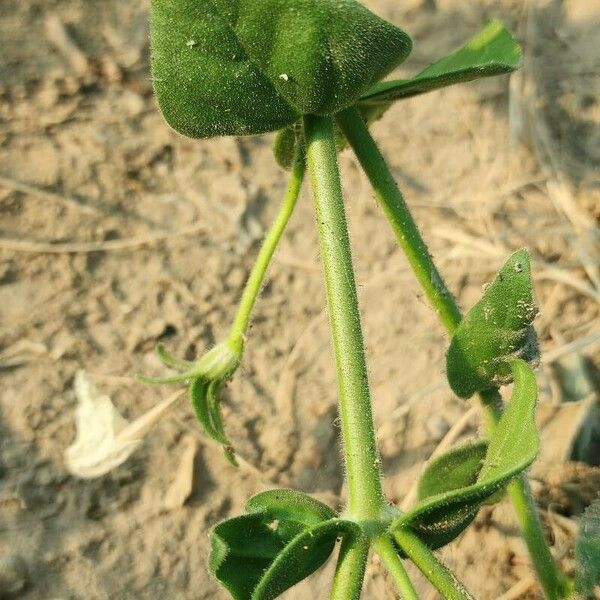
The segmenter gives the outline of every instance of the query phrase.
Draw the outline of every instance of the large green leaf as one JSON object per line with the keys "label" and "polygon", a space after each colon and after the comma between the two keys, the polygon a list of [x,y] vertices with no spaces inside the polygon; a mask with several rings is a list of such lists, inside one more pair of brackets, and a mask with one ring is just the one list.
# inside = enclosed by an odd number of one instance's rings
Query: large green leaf
{"label": "large green leaf", "polygon": [[294,490],[278,489],[257,494],[249,500],[246,507],[248,514],[225,521],[215,527],[211,535],[212,546],[209,564],[212,573],[236,600],[264,600],[275,598],[322,566],[333,551],[336,541],[341,537],[360,535],[358,524],[336,518],[332,509],[308,496]]}
{"label": "large green leaf", "polygon": [[405,59],[411,48],[410,38],[400,29],[381,19],[353,0],[151,0],[152,65],[155,89],[161,109],[168,123],[179,132],[192,137],[257,134],[276,130],[291,124],[304,114],[332,114],[356,102],[361,94]]}
{"label": "large green leaf", "polygon": [[522,358],[528,361],[534,361],[538,355],[537,337],[531,323],[538,312],[533,297],[530,261],[527,251],[522,249],[514,253],[500,270],[495,280],[486,290],[481,300],[472,308],[461,322],[455,332],[448,351],[446,364],[448,381],[454,392],[460,397],[467,398],[477,392],[511,382],[512,377],[511,362],[516,358]]}
{"label": "large green leaf", "polygon": [[577,585],[581,593],[592,596],[593,590],[600,588],[600,500],[596,500],[592,505],[588,506],[583,515],[580,524],[579,534],[576,543],[576,553],[578,570],[577,577]]}
{"label": "large green leaf", "polygon": [[518,68],[521,62],[521,49],[510,33],[500,21],[492,21],[462,47],[449,55],[435,62],[411,79],[382,82],[375,84],[360,100],[361,105],[385,104],[452,85],[477,79],[511,72]]}
{"label": "large green leaf", "polygon": [[[511,362],[514,379],[514,386],[512,398],[501,418],[490,440],[483,464],[475,482],[457,489],[452,488],[471,479],[481,458],[481,447],[463,448],[439,459],[430,468],[440,474],[444,466],[450,475],[448,486],[441,483],[437,485],[432,482],[433,471],[427,474],[423,492],[439,492],[434,495],[425,497],[414,507],[393,522],[392,531],[397,528],[409,528],[433,549],[438,548],[450,542],[465,529],[475,516],[481,505],[489,501],[515,476],[526,469],[534,460],[538,452],[539,440],[535,422],[535,408],[537,393],[535,376],[530,366],[522,360],[516,359]],[[466,463],[464,469],[457,467],[462,456]]]}

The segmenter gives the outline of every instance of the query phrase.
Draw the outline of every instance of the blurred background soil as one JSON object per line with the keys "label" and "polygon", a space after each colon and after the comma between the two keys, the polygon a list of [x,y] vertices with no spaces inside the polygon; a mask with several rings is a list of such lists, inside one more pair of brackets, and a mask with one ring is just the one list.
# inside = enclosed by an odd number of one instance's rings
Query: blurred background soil
{"label": "blurred background soil", "polygon": [[[66,472],[62,453],[74,438],[74,374],[81,368],[129,419],[137,417],[169,392],[136,383],[134,374],[162,372],[152,349],[159,340],[178,355],[194,358],[225,335],[259,244],[285,188],[286,175],[273,164],[270,137],[189,141],[169,130],[156,109],[149,72],[148,3],[138,0],[1,0],[0,21],[0,596],[31,599],[90,599],[225,598],[205,570],[210,526],[241,511],[246,497],[270,485],[296,486],[337,507],[343,500],[335,387],[311,200],[306,188],[274,261],[256,313],[243,364],[224,394],[225,421],[244,464],[237,471],[225,462],[219,449],[202,438],[188,404],[181,402],[126,464],[98,480],[78,481]],[[539,315],[536,323],[542,346],[540,420],[544,428],[542,456],[531,474],[555,553],[566,569],[573,569],[573,539],[582,510],[600,491],[598,431],[600,171],[600,5],[586,0],[523,2],[519,0],[366,0],[365,5],[406,29],[415,42],[414,52],[398,73],[411,74],[462,43],[493,17],[502,19],[524,44],[525,64],[520,73],[451,88],[399,103],[373,128],[441,268],[464,308],[470,307],[511,250],[527,245],[533,256]],[[444,354],[448,341],[423,297],[351,153],[341,155],[387,494],[400,504],[429,454],[471,406],[452,395],[444,380]],[[443,551],[443,557],[479,599],[540,597],[507,502],[483,509],[472,529]],[[377,561],[370,562],[365,598],[394,598],[394,591]],[[287,595],[291,598],[326,598],[330,565]],[[188,470],[194,485],[184,504],[164,503],[174,479]],[[464,436],[478,435],[476,414],[464,428]],[[422,578],[416,579],[425,599],[437,597]]]}

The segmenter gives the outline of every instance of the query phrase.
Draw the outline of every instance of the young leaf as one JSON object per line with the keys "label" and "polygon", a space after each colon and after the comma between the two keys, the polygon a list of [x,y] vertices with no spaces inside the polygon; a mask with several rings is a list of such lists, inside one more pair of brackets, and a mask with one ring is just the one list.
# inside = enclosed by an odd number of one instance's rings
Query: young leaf
{"label": "young leaf", "polygon": [[356,536],[361,534],[359,526],[355,523],[338,519],[332,519],[308,529],[297,536],[284,548],[261,578],[252,595],[252,600],[269,600],[277,597],[290,588],[310,575],[323,565],[331,554],[339,537]]}
{"label": "young leaf", "polygon": [[435,62],[411,79],[376,83],[360,100],[360,105],[385,104],[459,83],[471,81],[480,78],[512,72],[521,65],[521,49],[510,33],[500,21],[492,21],[462,47],[449,55]]}
{"label": "young leaf", "polygon": [[538,353],[537,339],[532,324],[537,311],[533,298],[530,261],[527,251],[523,249],[513,254],[499,272],[493,283],[488,287],[480,301],[469,311],[456,330],[447,353],[447,375],[450,386],[459,397],[468,398],[476,392],[510,382],[512,378],[511,363],[516,357],[529,361],[536,360]]}
{"label": "young leaf", "polygon": [[289,126],[277,132],[273,144],[273,154],[279,166],[286,170],[291,170],[294,164],[296,153],[297,136],[293,126]]}
{"label": "young leaf", "polygon": [[269,527],[262,515],[258,514],[244,515],[227,520],[217,525],[211,533],[211,551],[209,559],[209,567],[211,572],[220,583],[229,591],[234,599],[248,599],[252,597],[252,593],[263,573],[272,563],[276,557],[284,549],[284,543],[275,530]]}
{"label": "young leaf", "polygon": [[332,552],[338,538],[350,535],[360,535],[360,528],[354,523],[335,518],[335,514],[329,507],[299,492],[283,489],[264,492],[253,497],[247,503],[248,514],[228,520],[216,526],[211,535],[212,549],[209,561],[211,572],[229,591],[235,599],[265,600],[275,598],[322,566]]}
{"label": "young leaf", "polygon": [[579,534],[576,543],[576,553],[578,569],[577,582],[578,591],[586,595],[592,596],[594,590],[600,586],[600,499],[587,507],[581,520]]}
{"label": "young leaf", "polygon": [[192,137],[258,134],[283,128],[294,123],[303,114],[332,114],[354,103],[361,94],[405,59],[411,48],[410,38],[401,30],[381,19],[353,0],[209,0],[199,3],[195,0],[151,0],[152,67],[157,98],[165,119],[175,130]]}
{"label": "young leaf", "polygon": [[335,517],[335,512],[328,506],[307,495],[292,489],[276,489],[266,491],[255,495],[247,501],[246,508],[247,513],[255,513],[259,512],[267,514],[274,519],[299,521],[305,525],[313,525]]}
{"label": "young leaf", "polygon": [[419,479],[418,492],[418,499],[423,500],[435,495],[466,487],[476,482],[484,461],[488,447],[487,440],[473,443],[472,442],[453,448],[431,461],[427,466]]}
{"label": "young leaf", "polygon": [[[535,421],[535,408],[537,393],[535,376],[530,366],[522,360],[516,359],[511,363],[514,379],[512,398],[501,418],[490,440],[484,461],[475,483],[456,489],[445,490],[445,485],[434,486],[431,482],[431,473],[427,477],[429,490],[439,489],[438,494],[423,498],[419,504],[393,522],[392,531],[396,528],[410,528],[431,548],[438,548],[450,542],[466,528],[481,506],[506,486],[511,479],[529,466],[537,455],[539,441]],[[453,465],[451,480],[458,485],[461,479],[465,482],[472,476],[474,464],[481,449],[473,450],[468,460],[471,465],[457,471],[456,464],[461,454],[469,454],[464,448],[456,454],[442,457],[440,465]],[[440,471],[435,461],[431,468]]]}

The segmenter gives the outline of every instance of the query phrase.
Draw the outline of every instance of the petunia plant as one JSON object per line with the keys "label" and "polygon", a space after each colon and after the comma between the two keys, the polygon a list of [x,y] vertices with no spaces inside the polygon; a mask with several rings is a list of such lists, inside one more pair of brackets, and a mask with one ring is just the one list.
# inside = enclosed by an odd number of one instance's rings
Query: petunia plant
{"label": "petunia plant", "polygon": [[[354,0],[151,0],[152,69],[157,100],[166,121],[175,130],[191,138],[275,134],[274,154],[278,164],[290,170],[288,190],[257,257],[228,337],[196,361],[181,361],[159,346],[159,358],[179,373],[145,381],[156,383],[186,382],[194,411],[205,434],[223,446],[228,459],[235,463],[234,445],[226,434],[219,403],[219,387],[235,373],[242,359],[252,311],[271,258],[295,206],[306,170],[310,176],[336,367],[347,501],[340,513],[299,491],[284,489],[267,490],[249,499],[244,513],[213,526],[209,570],[234,599],[273,599],[311,574],[336,554],[337,560],[330,598],[344,600],[360,598],[369,552],[378,553],[404,599],[419,598],[405,568],[405,560],[415,564],[443,597],[455,600],[473,597],[434,552],[454,541],[474,519],[482,505],[510,496],[544,596],[551,600],[569,597],[599,574],[592,568],[573,581],[562,574],[552,558],[525,473],[536,457],[539,441],[535,423],[536,379],[532,368],[538,353],[533,321],[536,313],[528,252],[522,248],[510,256],[479,302],[464,317],[435,264],[368,126],[396,102],[446,86],[514,71],[522,60],[519,45],[500,22],[492,21],[462,47],[409,79],[384,79],[411,53],[412,41],[403,30],[382,19]],[[429,462],[419,481],[417,503],[405,512],[389,503],[383,492],[355,280],[337,157],[347,145],[353,149],[426,295],[452,339],[446,356],[449,387],[461,398],[479,397],[487,431],[481,440],[458,446]],[[579,554],[586,557],[596,542],[595,534],[582,538]],[[498,389],[511,384],[510,399],[504,404]]]}

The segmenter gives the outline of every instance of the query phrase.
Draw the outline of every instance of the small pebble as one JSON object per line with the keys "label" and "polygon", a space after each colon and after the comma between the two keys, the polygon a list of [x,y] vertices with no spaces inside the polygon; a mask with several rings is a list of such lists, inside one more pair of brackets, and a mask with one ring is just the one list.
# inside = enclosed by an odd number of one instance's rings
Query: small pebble
{"label": "small pebble", "polygon": [[0,598],[14,598],[23,591],[27,586],[29,577],[27,565],[23,558],[17,554],[9,554],[0,557]]}

